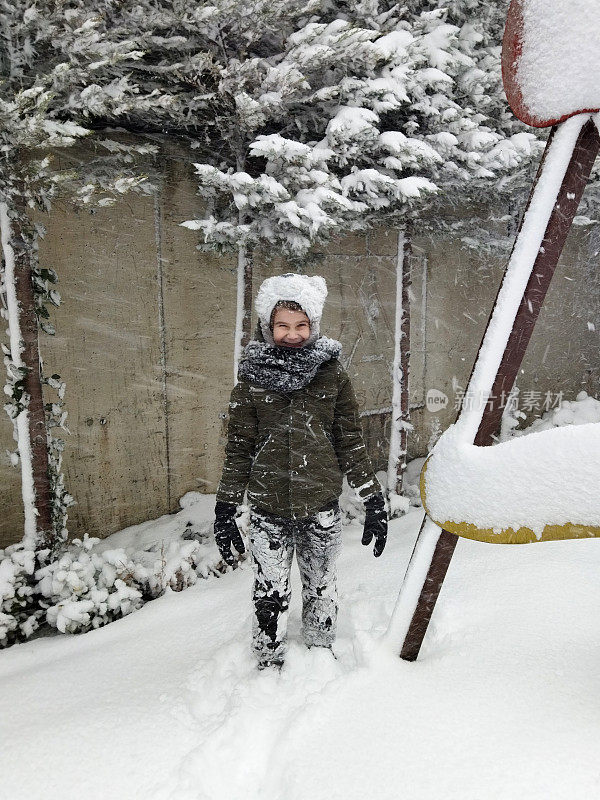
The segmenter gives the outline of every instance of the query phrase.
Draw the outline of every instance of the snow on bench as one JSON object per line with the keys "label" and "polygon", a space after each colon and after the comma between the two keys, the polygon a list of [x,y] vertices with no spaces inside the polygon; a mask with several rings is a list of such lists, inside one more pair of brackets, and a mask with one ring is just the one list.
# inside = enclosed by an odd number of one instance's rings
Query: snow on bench
{"label": "snow on bench", "polygon": [[600,422],[560,427],[526,435],[491,447],[480,447],[464,442],[456,426],[451,426],[442,436],[424,467],[421,482],[423,501],[429,516],[445,529],[466,537],[490,542],[517,543],[555,539],[600,537]]}
{"label": "snow on bench", "polygon": [[527,124],[537,127],[545,127],[563,121],[576,113],[600,110],[600,0],[512,0],[508,15],[503,47],[503,78],[508,101],[516,116]]}

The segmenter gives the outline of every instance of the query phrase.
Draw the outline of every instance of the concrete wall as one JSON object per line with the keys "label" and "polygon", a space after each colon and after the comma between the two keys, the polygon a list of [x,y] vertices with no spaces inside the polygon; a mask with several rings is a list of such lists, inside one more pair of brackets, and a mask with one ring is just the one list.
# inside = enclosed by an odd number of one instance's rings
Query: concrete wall
{"label": "concrete wall", "polygon": [[[56,337],[42,336],[41,345],[47,371],[60,373],[68,385],[65,400],[69,413],[64,462],[67,486],[78,503],[70,511],[70,534],[105,536],[121,528],[178,509],[178,499],[188,490],[213,492],[220,476],[223,454],[224,415],[231,386],[236,269],[235,259],[195,251],[196,235],[178,225],[197,214],[198,204],[193,177],[185,163],[167,160],[157,197],[128,197],[116,207],[92,213],[57,207],[46,221],[49,230],[41,249],[41,261],[58,270],[63,304],[54,317]],[[453,384],[465,385],[501,276],[505,260],[481,257],[444,238],[415,238],[412,265],[411,401],[415,430],[410,440],[411,455],[424,455],[438,432],[455,419]],[[333,242],[307,271],[325,275],[330,291],[322,332],[339,339],[362,408],[367,444],[378,467],[385,468],[390,398],[390,365],[393,354],[393,336],[397,232],[380,230],[365,236],[347,236]],[[570,399],[582,388],[598,393],[599,271],[600,232],[576,230],[571,237],[532,342],[519,383],[522,391],[562,391]],[[13,448],[11,421],[0,416],[0,545],[20,539],[22,524],[19,473],[10,465],[5,450]],[[254,284],[288,267],[266,252],[256,256]],[[435,387],[450,396],[448,407],[436,415],[425,409],[426,392]]]}
{"label": "concrete wall", "polygon": [[[482,258],[472,251],[465,251],[455,242],[433,238],[414,240],[420,263],[413,264],[413,286],[411,349],[411,387],[412,421],[416,428],[410,440],[412,455],[424,454],[441,431],[454,421],[461,387],[465,389],[506,264],[506,258]],[[600,232],[574,228],[568,240],[532,337],[517,383],[520,392],[519,405],[527,416],[524,425],[544,412],[544,403],[574,398],[581,389],[599,397],[600,361],[598,356],[600,324]],[[437,389],[449,396],[449,404],[438,413],[429,412],[424,404],[429,389]]]}

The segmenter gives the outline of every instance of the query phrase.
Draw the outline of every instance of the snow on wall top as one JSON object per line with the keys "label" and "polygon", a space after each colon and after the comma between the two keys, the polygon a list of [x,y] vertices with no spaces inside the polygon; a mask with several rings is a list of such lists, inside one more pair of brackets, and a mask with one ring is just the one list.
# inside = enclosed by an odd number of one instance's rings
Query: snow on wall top
{"label": "snow on wall top", "polygon": [[509,10],[503,43],[502,64],[504,85],[508,101],[515,115],[527,124],[537,127],[545,127],[556,124],[575,114],[600,110],[600,0],[512,0]]}

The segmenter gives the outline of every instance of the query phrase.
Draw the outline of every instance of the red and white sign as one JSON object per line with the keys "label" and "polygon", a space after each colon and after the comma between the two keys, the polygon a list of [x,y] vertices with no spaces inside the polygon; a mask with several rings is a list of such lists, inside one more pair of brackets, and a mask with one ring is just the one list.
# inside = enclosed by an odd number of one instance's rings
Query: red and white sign
{"label": "red and white sign", "polygon": [[502,64],[504,85],[508,101],[515,115],[524,122],[535,127],[547,127],[561,122],[575,114],[600,111],[600,0],[512,0],[509,10],[503,43]]}

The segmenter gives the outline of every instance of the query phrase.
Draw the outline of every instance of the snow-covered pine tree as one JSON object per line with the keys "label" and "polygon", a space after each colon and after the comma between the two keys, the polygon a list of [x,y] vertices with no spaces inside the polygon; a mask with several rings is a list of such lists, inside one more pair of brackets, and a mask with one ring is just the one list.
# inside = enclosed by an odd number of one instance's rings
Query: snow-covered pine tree
{"label": "snow-covered pine tree", "polygon": [[[77,169],[74,161],[66,168],[53,160],[54,150],[71,146],[92,132],[86,123],[99,115],[114,120],[133,107],[160,106],[161,95],[139,92],[127,77],[115,72],[117,65],[132,63],[142,55],[131,38],[106,36],[96,9],[82,0],[39,5],[33,0],[0,0],[0,222],[2,249],[1,293],[3,301],[2,315],[8,322],[9,346],[2,345],[7,374],[5,409],[13,421],[17,448],[10,458],[21,467],[25,525],[21,549],[35,552],[35,558],[23,562],[32,566],[48,559],[65,538],[67,509],[73,500],[65,489],[61,468],[63,441],[53,434],[54,428],[65,428],[66,412],[61,408],[65,385],[57,374],[44,375],[38,341],[38,330],[53,334],[47,307],[60,305],[54,270],[40,267],[36,247],[44,229],[32,221],[32,210],[48,210],[59,192],[83,204],[109,205],[117,195],[139,185],[143,179],[132,173],[133,156],[151,152],[147,145],[126,144],[97,135],[97,145],[102,155],[86,164],[85,172]],[[44,402],[44,385],[57,391],[55,402]]]}
{"label": "snow-covered pine tree", "polygon": [[[202,160],[196,163],[200,193],[207,202],[206,218],[185,223],[188,227],[203,230],[203,247],[238,251],[238,322],[246,321],[245,330],[240,323],[236,331],[235,366],[243,341],[249,334],[249,289],[251,255],[257,246],[273,248],[301,265],[313,243],[326,243],[334,233],[365,228],[383,220],[388,210],[404,206],[436,189],[426,177],[430,160],[438,158],[432,147],[381,139],[380,117],[406,100],[405,80],[395,81],[384,73],[396,49],[395,30],[386,38],[372,25],[357,24],[338,4],[306,3],[259,4],[260,24],[238,11],[232,26],[228,21],[228,3],[215,8],[209,21],[214,41],[225,40],[213,55],[219,70],[212,101],[217,109],[217,129],[208,130],[209,139],[223,138],[219,150],[198,147]],[[414,166],[421,164],[423,169],[400,172],[382,164],[401,149]],[[266,38],[265,29],[277,32]]]}

